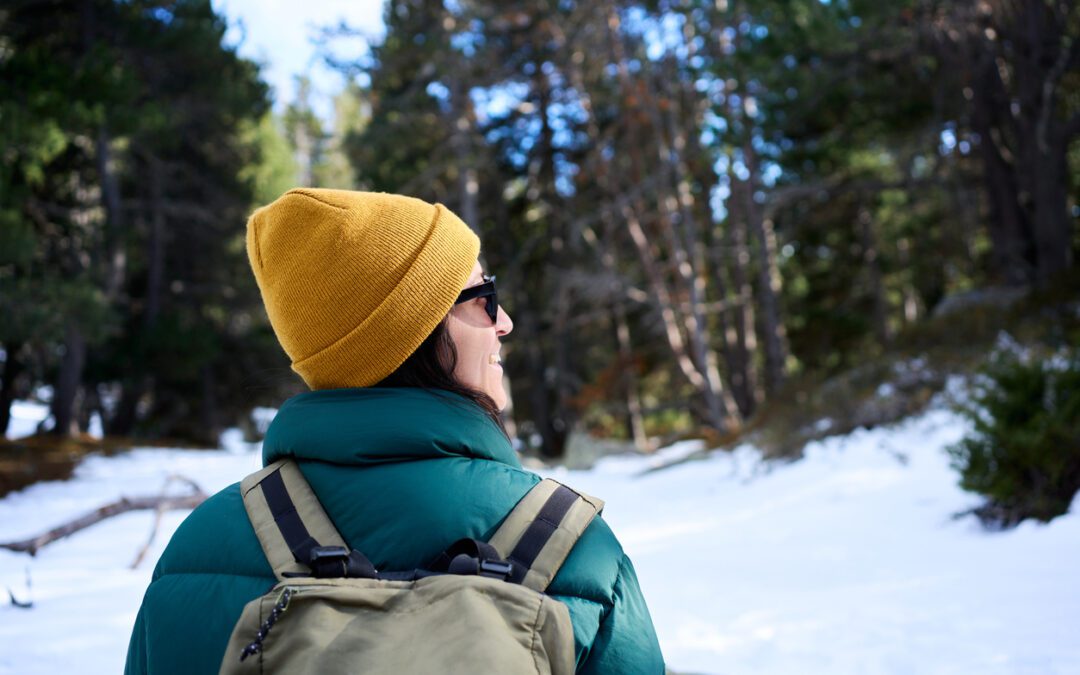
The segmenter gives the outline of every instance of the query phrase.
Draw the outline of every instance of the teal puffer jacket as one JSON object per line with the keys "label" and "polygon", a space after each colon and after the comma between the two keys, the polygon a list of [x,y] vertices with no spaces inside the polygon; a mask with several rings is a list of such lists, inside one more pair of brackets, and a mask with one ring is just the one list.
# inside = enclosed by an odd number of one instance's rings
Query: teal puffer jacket
{"label": "teal puffer jacket", "polygon": [[[344,539],[382,570],[406,570],[421,567],[462,536],[486,540],[521,497],[540,479],[522,468],[505,436],[474,404],[454,395],[420,390],[370,388],[307,392],[284,403],[264,439],[263,463],[293,456]],[[127,675],[217,673],[234,625],[246,603],[265,592],[276,582],[244,510],[238,483],[209,498],[180,525],[156,567],[133,630],[126,665]],[[655,632],[632,565],[604,520],[597,518],[588,527],[547,591],[568,606],[574,630],[578,673],[659,674],[665,670]]]}

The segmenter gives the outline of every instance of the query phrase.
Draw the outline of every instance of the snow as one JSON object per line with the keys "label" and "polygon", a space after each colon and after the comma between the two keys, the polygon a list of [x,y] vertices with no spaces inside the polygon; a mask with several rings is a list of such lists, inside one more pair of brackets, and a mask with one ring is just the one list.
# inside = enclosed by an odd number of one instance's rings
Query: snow
{"label": "snow", "polygon": [[[970,517],[952,518],[978,501],[958,488],[943,447],[964,435],[967,423],[946,410],[937,409],[891,428],[861,431],[811,444],[800,462],[764,465],[750,446],[696,460],[699,444],[679,443],[652,457],[610,457],[588,471],[551,470],[549,475],[607,501],[605,516],[633,559],[670,668],[683,673],[1080,673],[1080,518],[1074,512],[1047,525],[1027,524],[1005,533],[984,533]],[[168,513],[147,557],[137,569],[127,569],[150,532],[154,515],[139,511],[114,518],[44,548],[35,558],[0,550],[0,583],[22,600],[33,599],[33,609],[0,606],[0,674],[30,675],[63,670],[91,673],[120,673],[130,630],[156,557],[185,513]],[[113,458],[93,457],[81,464],[71,481],[38,484],[0,500],[0,542],[30,536],[123,495],[156,494],[171,473],[194,477],[207,492],[220,489],[259,467],[258,447],[227,436],[223,451],[139,450]],[[682,459],[688,460],[658,471],[653,468]]]}
{"label": "snow", "polygon": [[37,403],[26,401],[14,401],[11,406],[10,412],[11,416],[6,434],[7,438],[12,439],[24,437],[34,434],[38,425],[49,416],[49,411],[47,406]]}
{"label": "snow", "polygon": [[[179,511],[165,513],[151,548],[138,569],[128,569],[153,529],[154,514],[144,511],[119,515],[41,549],[35,558],[0,549],[0,584],[21,601],[33,600],[32,609],[20,609],[9,604],[0,608],[0,674],[23,675],[62,672],[113,674],[122,673],[128,637],[155,563],[172,533],[187,514]],[[260,467],[259,452],[239,454],[222,451],[142,449],[115,457],[90,457],[77,468],[72,481],[40,483],[0,499],[0,542],[29,538],[123,496],[159,495],[171,474],[192,477],[208,493],[219,490]],[[173,483],[169,492],[183,493],[186,487]]]}

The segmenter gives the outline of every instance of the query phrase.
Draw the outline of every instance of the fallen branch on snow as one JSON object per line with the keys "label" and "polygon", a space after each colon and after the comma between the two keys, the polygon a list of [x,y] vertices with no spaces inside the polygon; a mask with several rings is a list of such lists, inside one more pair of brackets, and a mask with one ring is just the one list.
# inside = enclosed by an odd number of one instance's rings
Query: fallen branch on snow
{"label": "fallen branch on snow", "polygon": [[156,496],[124,497],[114,502],[103,505],[93,511],[34,537],[19,541],[0,543],[0,548],[21,552],[26,552],[33,556],[44,546],[111,517],[131,511],[153,509],[158,513],[149,539],[131,566],[136,567],[145,554],[156,533],[161,516],[165,511],[181,509],[193,509],[206,500],[207,496],[196,483],[187,478],[179,476],[170,476],[166,482],[165,487],[172,481],[184,482],[192,488],[192,494],[177,496],[170,496],[163,494]]}
{"label": "fallen branch on snow", "polygon": [[13,591],[9,587],[8,592],[10,600],[10,604],[15,607],[23,609],[29,609],[33,607],[33,602],[28,600],[26,601],[22,601],[17,599]]}

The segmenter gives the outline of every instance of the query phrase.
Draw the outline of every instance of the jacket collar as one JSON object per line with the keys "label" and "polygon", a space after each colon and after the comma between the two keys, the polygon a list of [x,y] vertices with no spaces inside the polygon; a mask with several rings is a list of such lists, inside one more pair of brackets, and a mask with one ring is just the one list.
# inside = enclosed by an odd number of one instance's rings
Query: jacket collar
{"label": "jacket collar", "polygon": [[286,457],[350,465],[357,465],[452,457],[488,459],[519,468],[520,463],[507,438],[494,422],[474,403],[458,395],[443,391],[408,388],[353,388],[312,391],[291,398],[282,405],[267,432],[263,446],[264,465]]}

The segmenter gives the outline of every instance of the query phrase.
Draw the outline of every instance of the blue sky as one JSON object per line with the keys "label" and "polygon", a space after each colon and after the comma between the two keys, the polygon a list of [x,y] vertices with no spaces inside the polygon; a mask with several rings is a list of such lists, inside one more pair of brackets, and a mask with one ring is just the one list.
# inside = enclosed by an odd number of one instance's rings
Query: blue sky
{"label": "blue sky", "polygon": [[241,55],[263,64],[263,78],[274,88],[275,108],[280,109],[295,96],[294,76],[307,73],[312,79],[316,93],[313,103],[318,114],[325,119],[330,118],[332,107],[329,98],[343,86],[342,76],[323,66],[311,42],[320,27],[336,25],[342,21],[362,31],[374,41],[383,35],[383,0],[212,0],[213,8],[227,17],[230,27],[226,37],[229,43],[238,45]]}

